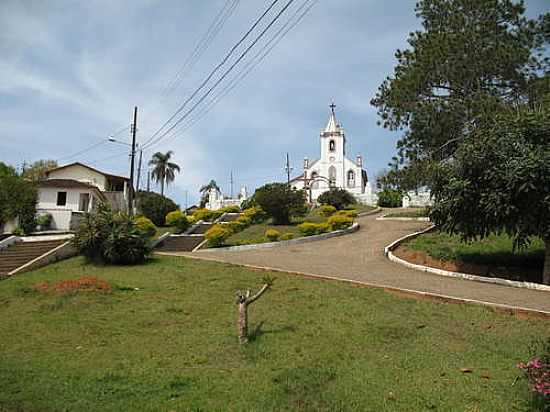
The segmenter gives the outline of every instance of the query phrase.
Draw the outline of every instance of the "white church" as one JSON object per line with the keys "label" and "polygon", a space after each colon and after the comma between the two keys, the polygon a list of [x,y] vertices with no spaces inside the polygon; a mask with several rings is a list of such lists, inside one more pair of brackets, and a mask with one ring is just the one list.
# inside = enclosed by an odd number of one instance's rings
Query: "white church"
{"label": "white church", "polygon": [[308,201],[315,202],[320,195],[331,188],[343,188],[355,196],[358,202],[371,205],[376,205],[377,197],[373,191],[367,177],[367,173],[363,166],[363,157],[358,153],[354,162],[346,157],[346,136],[343,128],[336,118],[335,111],[335,106],[334,102],[330,106],[330,114],[328,122],[325,128],[320,134],[320,158],[314,161],[304,158],[304,169],[303,174],[291,180],[291,186],[298,190],[306,189],[308,196]]}

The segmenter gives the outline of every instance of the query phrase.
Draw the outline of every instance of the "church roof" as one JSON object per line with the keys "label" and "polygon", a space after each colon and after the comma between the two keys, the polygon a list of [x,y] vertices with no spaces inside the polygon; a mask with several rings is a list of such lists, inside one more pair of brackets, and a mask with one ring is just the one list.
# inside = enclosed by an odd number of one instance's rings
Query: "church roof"
{"label": "church roof", "polygon": [[340,132],[340,124],[337,122],[335,114],[335,110],[334,110],[336,106],[333,102],[330,106],[331,109],[331,113],[327,124],[324,131],[326,133],[335,133]]}

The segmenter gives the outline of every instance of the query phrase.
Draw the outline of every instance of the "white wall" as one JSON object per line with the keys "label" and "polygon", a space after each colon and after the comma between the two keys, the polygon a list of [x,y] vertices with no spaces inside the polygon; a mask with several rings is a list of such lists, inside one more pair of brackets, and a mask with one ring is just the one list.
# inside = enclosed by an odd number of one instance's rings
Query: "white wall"
{"label": "white wall", "polygon": [[49,173],[48,178],[53,179],[70,179],[85,182],[93,185],[97,187],[102,191],[106,190],[107,182],[105,176],[100,173],[91,170],[85,167],[79,165],[76,165],[58,170],[54,170]]}
{"label": "white wall", "polygon": [[[42,214],[48,213],[52,215],[52,229],[57,230],[69,230],[70,228],[71,217],[73,212],[78,212],[80,196],[81,193],[86,193],[90,195],[89,210],[91,210],[92,200],[94,195],[92,190],[72,188],[70,189],[62,188],[38,188],[38,197],[37,214],[41,215]],[[67,192],[67,200],[65,206],[57,206],[57,192]]]}

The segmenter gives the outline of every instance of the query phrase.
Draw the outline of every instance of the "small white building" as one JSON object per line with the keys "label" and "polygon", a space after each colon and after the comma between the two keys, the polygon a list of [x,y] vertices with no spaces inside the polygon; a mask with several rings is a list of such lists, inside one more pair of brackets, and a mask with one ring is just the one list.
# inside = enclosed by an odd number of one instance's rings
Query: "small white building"
{"label": "small white building", "polygon": [[360,203],[376,205],[377,197],[373,192],[363,165],[363,159],[361,155],[357,155],[354,162],[346,157],[346,136],[342,127],[337,120],[335,114],[335,107],[334,103],[329,106],[331,110],[328,122],[325,128],[320,134],[320,156],[318,160],[311,161],[307,158],[304,159],[304,170],[303,174],[291,180],[291,186],[297,190],[307,189],[309,202],[315,202],[320,195],[331,188],[342,188],[353,194]]}
{"label": "small white building", "polygon": [[50,214],[52,218],[51,230],[72,230],[77,228],[83,213],[92,211],[100,202],[109,204],[113,210],[122,211],[127,211],[127,201],[130,188],[128,178],[105,173],[86,165],[77,162],[50,170],[46,173],[46,178],[38,183],[38,194],[37,215]]}
{"label": "small white building", "polygon": [[230,206],[240,206],[248,197],[247,190],[246,186],[243,186],[240,191],[238,197],[236,198],[225,197],[218,189],[214,188],[210,189],[208,193],[208,201],[205,207],[210,210],[218,210]]}

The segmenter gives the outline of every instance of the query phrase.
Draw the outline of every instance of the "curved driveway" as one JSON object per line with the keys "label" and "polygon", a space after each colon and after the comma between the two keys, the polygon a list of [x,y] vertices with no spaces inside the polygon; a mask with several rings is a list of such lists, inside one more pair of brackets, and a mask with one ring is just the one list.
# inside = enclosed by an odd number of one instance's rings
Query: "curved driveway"
{"label": "curved driveway", "polygon": [[550,292],[531,290],[444,277],[411,269],[389,261],[384,255],[384,247],[400,237],[427,227],[427,223],[412,221],[376,221],[377,215],[370,215],[358,219],[362,229],[352,234],[321,241],[273,248],[242,251],[200,251],[193,253],[172,253],[179,255],[183,255],[231,263],[271,268],[279,270],[326,276],[340,279],[357,281],[374,286],[404,289],[461,299],[479,301],[499,305],[511,306],[539,311],[550,312]]}

